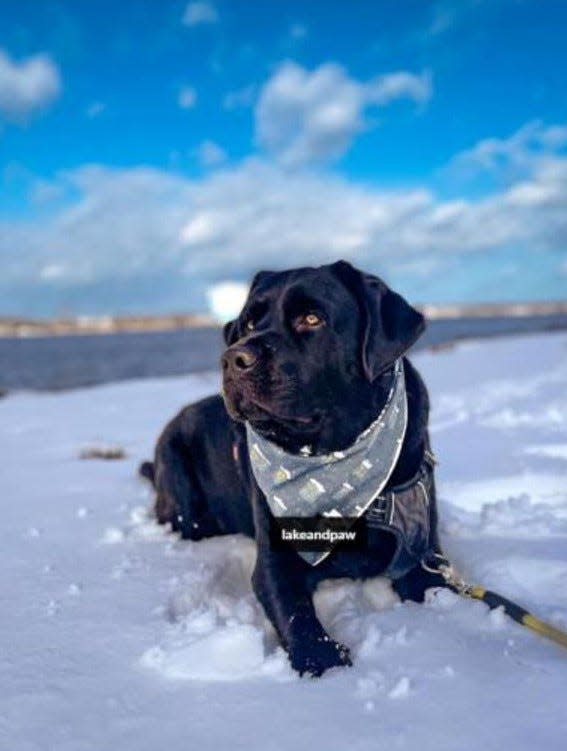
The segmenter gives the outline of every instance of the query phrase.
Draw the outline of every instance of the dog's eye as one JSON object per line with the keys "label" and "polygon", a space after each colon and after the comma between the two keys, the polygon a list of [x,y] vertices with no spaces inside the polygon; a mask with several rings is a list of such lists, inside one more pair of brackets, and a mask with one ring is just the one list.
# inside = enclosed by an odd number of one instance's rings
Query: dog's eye
{"label": "dog's eye", "polygon": [[315,313],[311,312],[310,313],[304,314],[297,317],[294,322],[295,327],[297,330],[314,329],[319,327],[323,325],[324,321],[322,317]]}
{"label": "dog's eye", "polygon": [[255,327],[255,324],[253,320],[251,319],[250,319],[246,322],[245,327],[245,329],[248,331],[253,331]]}

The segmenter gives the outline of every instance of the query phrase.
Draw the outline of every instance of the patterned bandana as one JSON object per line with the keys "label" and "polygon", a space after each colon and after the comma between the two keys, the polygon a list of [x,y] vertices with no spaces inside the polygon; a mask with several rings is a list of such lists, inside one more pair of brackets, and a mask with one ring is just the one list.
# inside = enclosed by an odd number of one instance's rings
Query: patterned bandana
{"label": "patterned bandana", "polygon": [[[349,448],[325,455],[291,454],[260,435],[246,422],[248,448],[253,474],[275,517],[306,517],[321,516],[353,518],[353,522],[364,513],[387,483],[399,457],[407,426],[407,401],[402,359],[395,362],[393,383],[385,405],[378,417],[355,441]],[[299,554],[311,565],[316,565],[329,555],[331,551],[310,552],[298,550]]]}

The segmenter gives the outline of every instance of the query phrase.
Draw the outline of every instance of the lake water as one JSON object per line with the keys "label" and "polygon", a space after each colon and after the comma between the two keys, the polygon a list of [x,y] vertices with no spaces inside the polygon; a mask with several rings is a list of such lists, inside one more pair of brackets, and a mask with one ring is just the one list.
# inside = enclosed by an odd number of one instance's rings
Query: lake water
{"label": "lake water", "polygon": [[[16,338],[0,338],[0,390],[26,389],[51,390],[72,388],[128,379],[175,375],[217,369],[223,346],[221,330],[214,328],[195,328],[160,332],[146,332],[50,337]],[[567,329],[567,314],[515,318],[465,318],[431,321],[424,335],[416,345],[416,349],[447,344],[460,339]]]}

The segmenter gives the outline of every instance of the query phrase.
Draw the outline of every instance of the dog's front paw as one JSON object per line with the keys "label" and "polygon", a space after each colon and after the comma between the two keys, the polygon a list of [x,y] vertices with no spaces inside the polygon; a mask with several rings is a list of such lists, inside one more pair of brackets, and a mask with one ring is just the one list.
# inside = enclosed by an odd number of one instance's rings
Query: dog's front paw
{"label": "dog's front paw", "polygon": [[309,640],[305,639],[293,646],[289,651],[289,656],[292,667],[301,675],[307,674],[313,677],[319,677],[327,670],[335,667],[352,665],[349,648],[331,639],[328,635],[324,634]]}

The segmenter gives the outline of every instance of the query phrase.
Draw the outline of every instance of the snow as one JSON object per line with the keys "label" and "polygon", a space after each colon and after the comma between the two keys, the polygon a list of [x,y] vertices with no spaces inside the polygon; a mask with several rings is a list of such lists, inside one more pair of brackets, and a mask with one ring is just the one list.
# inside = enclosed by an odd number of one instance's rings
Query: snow
{"label": "snow", "polygon": [[[393,748],[432,751],[564,749],[567,735],[567,654],[512,622],[502,613],[444,591],[430,592],[426,604],[400,603],[386,580],[324,582],[315,595],[316,608],[330,634],[351,646],[354,668],[332,671],[316,681],[296,677],[251,591],[249,581],[255,554],[253,542],[236,536],[193,543],[179,541],[149,517],[150,490],[135,474],[139,461],[150,456],[156,436],[166,420],[184,404],[218,388],[218,376],[213,374],[116,384],[59,394],[15,393],[0,401],[0,447],[2,463],[0,683],[0,748],[12,751],[71,751],[244,748],[264,751],[309,748],[331,750]],[[567,627],[567,335],[555,334],[467,343],[414,357],[428,384],[433,399],[432,438],[437,457],[443,540],[447,552],[467,578],[503,593],[561,627]],[[96,446],[123,447],[125,460],[79,459],[82,450]]]}

